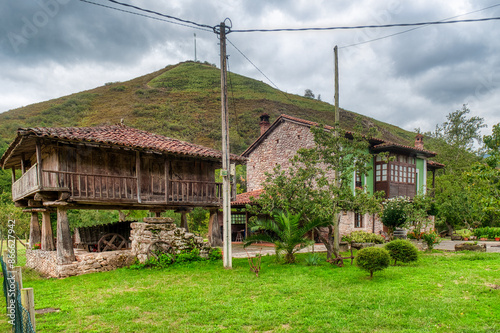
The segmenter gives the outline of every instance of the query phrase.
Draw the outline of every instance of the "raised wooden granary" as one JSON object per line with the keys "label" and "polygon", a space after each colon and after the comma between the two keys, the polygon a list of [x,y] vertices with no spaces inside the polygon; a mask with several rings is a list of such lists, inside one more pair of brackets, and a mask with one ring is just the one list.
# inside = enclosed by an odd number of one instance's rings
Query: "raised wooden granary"
{"label": "raised wooden granary", "polygon": [[[0,160],[0,165],[5,169],[12,169],[12,196],[16,205],[35,212],[57,209],[58,215],[57,231],[58,259],[63,263],[74,260],[67,218],[67,209],[144,209],[159,213],[166,210],[187,210],[193,207],[219,208],[222,192],[220,183],[215,182],[215,170],[221,167],[221,152],[216,150],[121,125],[111,126],[54,128],[22,128],[17,131],[17,135]],[[49,221],[42,221],[42,248],[50,249],[50,244],[44,244],[44,228],[50,228],[50,214],[43,214]],[[245,163],[245,158],[231,154],[231,163]],[[32,227],[36,227],[32,218]]]}

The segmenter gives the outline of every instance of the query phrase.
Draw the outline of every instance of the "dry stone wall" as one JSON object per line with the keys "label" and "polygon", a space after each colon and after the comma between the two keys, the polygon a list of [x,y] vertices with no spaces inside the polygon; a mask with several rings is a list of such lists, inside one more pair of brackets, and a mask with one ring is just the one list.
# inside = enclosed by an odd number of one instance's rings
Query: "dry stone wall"
{"label": "dry stone wall", "polygon": [[208,242],[204,242],[203,238],[196,236],[192,233],[188,233],[184,228],[177,228],[172,218],[144,218],[144,222],[131,223],[132,254],[136,256],[139,262],[144,263],[148,258],[148,251],[151,244],[157,241],[163,241],[169,243],[173,248],[176,253],[186,250],[191,250],[195,248],[200,249],[200,256],[207,257],[211,248]]}
{"label": "dry stone wall", "polygon": [[57,251],[47,251],[26,249],[26,266],[36,270],[44,275],[51,277],[60,278],[98,272],[115,270],[115,269],[131,265],[135,260],[135,256],[133,256],[131,250],[124,250],[95,253],[82,252],[75,255],[76,261],[69,264],[57,264]]}

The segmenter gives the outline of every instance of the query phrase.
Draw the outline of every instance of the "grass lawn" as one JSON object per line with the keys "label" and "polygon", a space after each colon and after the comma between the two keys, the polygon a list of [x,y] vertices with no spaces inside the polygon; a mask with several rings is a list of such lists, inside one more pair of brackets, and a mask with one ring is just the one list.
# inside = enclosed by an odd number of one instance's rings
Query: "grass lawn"
{"label": "grass lawn", "polygon": [[[304,262],[305,255],[299,255],[299,263],[294,265],[281,265],[274,263],[274,257],[264,257],[260,278],[256,277],[250,270],[246,259],[234,259],[232,270],[224,270],[221,262],[200,262],[161,270],[147,269],[140,270],[124,269],[57,280],[40,278],[34,271],[24,271],[24,287],[34,287],[36,309],[52,307],[60,308],[60,312],[37,315],[37,332],[293,332],[500,332],[500,288],[500,262],[500,255],[493,253],[441,253],[423,254],[417,263],[391,267],[376,273],[371,281],[368,273],[346,263],[344,268],[333,267],[326,263],[320,266],[306,266]],[[10,329],[4,318],[0,323],[0,331],[6,332]]]}

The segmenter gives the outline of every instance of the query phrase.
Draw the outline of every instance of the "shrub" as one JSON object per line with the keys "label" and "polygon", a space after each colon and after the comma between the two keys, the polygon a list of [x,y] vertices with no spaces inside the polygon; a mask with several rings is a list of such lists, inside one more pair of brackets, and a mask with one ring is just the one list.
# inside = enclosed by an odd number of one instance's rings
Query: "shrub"
{"label": "shrub", "polygon": [[349,235],[343,237],[342,240],[350,242],[361,243],[370,243],[383,244],[385,240],[383,236],[359,230],[360,231],[355,231],[353,232]]}
{"label": "shrub", "polygon": [[357,266],[362,269],[370,272],[370,277],[373,278],[373,272],[383,270],[389,266],[390,258],[389,252],[383,248],[369,247],[370,248],[365,248],[357,252],[355,260]]}
{"label": "shrub", "polygon": [[308,254],[305,259],[305,262],[307,266],[315,266],[319,265],[320,259],[321,258],[319,254],[317,253],[308,253]]}
{"label": "shrub", "polygon": [[428,233],[424,233],[423,232],[422,237],[424,241],[428,246],[428,250],[432,250],[433,249],[435,245],[439,244],[441,241],[441,237],[440,239],[439,235],[434,232],[430,232]]}
{"label": "shrub", "polygon": [[474,235],[478,237],[482,237],[486,235],[488,239],[493,239],[496,237],[500,237],[500,228],[498,227],[484,227],[482,228],[476,228],[474,231]]}
{"label": "shrub", "polygon": [[384,209],[381,216],[381,220],[383,224],[387,227],[392,230],[399,227],[403,226],[406,222],[408,218],[407,213],[408,207],[410,204],[409,199],[405,197],[395,197],[387,200],[384,204]]}
{"label": "shrub", "polygon": [[394,264],[395,266],[398,260],[402,262],[406,263],[418,260],[418,249],[410,242],[406,240],[398,239],[390,242],[385,245],[385,249],[388,251],[392,259],[394,259]]}
{"label": "shrub", "polygon": [[456,230],[455,233],[456,234],[462,237],[470,238],[472,235],[473,234],[471,230],[467,229],[463,229],[459,230]]}

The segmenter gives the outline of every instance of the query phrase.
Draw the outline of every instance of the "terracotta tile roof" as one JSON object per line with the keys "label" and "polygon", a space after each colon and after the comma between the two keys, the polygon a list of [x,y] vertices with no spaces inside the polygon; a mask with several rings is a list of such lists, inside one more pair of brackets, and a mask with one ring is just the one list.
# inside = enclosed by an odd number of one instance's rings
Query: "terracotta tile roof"
{"label": "terracotta tile roof", "polygon": [[262,188],[258,190],[256,190],[239,194],[236,197],[235,201],[231,202],[232,207],[233,206],[237,206],[241,205],[252,204],[251,197],[258,198],[263,192]]}
{"label": "terracotta tile roof", "polygon": [[388,148],[397,148],[414,151],[420,152],[423,154],[427,155],[428,157],[437,155],[437,153],[423,149],[412,146],[409,146],[396,143],[388,141],[385,142],[371,147],[375,150],[384,150]]}
{"label": "terracotta tile roof", "polygon": [[427,166],[433,169],[440,169],[445,168],[445,165],[431,160],[427,160]]}
{"label": "terracotta tile roof", "polygon": [[[85,127],[69,127],[47,128],[36,127],[34,128],[23,128],[18,130],[18,135],[25,136],[31,136],[81,142],[91,142],[101,144],[107,144],[127,147],[139,149],[145,149],[163,153],[169,153],[188,156],[221,159],[222,155],[221,151],[174,139],[133,128],[122,125],[113,125],[111,126]],[[237,155],[231,154],[231,160],[245,163],[246,159]]]}

